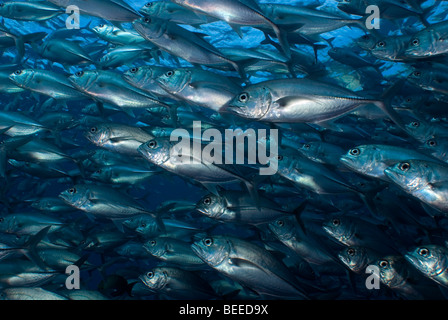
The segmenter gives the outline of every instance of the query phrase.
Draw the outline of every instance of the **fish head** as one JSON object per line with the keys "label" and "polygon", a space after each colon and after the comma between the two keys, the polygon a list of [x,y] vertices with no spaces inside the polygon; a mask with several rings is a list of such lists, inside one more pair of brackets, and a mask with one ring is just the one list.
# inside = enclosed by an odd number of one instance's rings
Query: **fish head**
{"label": "fish head", "polygon": [[99,35],[106,36],[113,32],[114,30],[114,26],[102,24],[99,25],[94,27],[93,26],[92,31],[95,33]]}
{"label": "fish head", "polygon": [[132,23],[135,30],[144,38],[148,40],[161,38],[165,34],[168,22],[154,17],[145,16],[141,18],[137,19]]}
{"label": "fish head", "polygon": [[271,221],[268,225],[269,228],[279,239],[284,240],[292,238],[294,236],[297,225],[293,222],[294,217],[289,217],[285,216],[279,218],[274,221]]}
{"label": "fish head", "polygon": [[415,248],[404,255],[405,259],[416,268],[423,273],[428,276],[433,276],[437,275],[446,269],[447,265],[447,258],[446,252],[443,248],[436,245],[422,245]]}
{"label": "fish head", "polygon": [[110,127],[108,125],[104,124],[95,124],[85,131],[85,136],[89,141],[98,146],[102,146],[108,142],[111,138],[112,131]]}
{"label": "fish head", "polygon": [[193,243],[191,247],[193,251],[196,255],[210,266],[215,267],[221,264],[224,260],[230,256],[231,250],[231,244],[229,240],[224,236],[207,236]]}
{"label": "fish head", "polygon": [[429,162],[423,161],[409,160],[407,161],[399,162],[394,165],[389,167],[384,170],[385,175],[392,181],[408,192],[414,192],[428,185],[428,175],[431,171]]}
{"label": "fish head", "polygon": [[100,73],[94,70],[90,70],[88,71],[79,71],[72,75],[68,77],[69,82],[78,90],[85,93],[89,93],[89,90],[98,78]]}
{"label": "fish head", "polygon": [[173,94],[177,93],[181,91],[190,83],[191,83],[191,79],[192,75],[190,70],[184,69],[177,69],[175,70],[170,70],[156,79],[156,80],[162,88],[168,92]]}
{"label": "fish head", "polygon": [[319,152],[320,148],[320,144],[317,142],[307,142],[300,145],[297,150],[302,154],[307,157],[311,159],[314,159],[315,157]]}
{"label": "fish head", "polygon": [[387,39],[379,39],[373,47],[372,49],[371,47],[371,53],[376,56],[375,57],[383,59],[395,59],[398,53],[398,48],[395,43],[396,42],[385,40]]}
{"label": "fish head", "polygon": [[349,220],[339,215],[331,218],[324,221],[322,225],[323,229],[330,237],[339,241],[343,243],[350,238],[353,234],[352,225]]}
{"label": "fish head", "polygon": [[398,277],[400,277],[400,271],[404,268],[403,262],[403,258],[400,256],[387,256],[380,259],[376,262],[376,266],[377,266],[380,272],[380,278],[383,283],[387,285],[392,285],[394,281],[399,281]]}
{"label": "fish head", "polygon": [[371,50],[375,47],[378,42],[378,40],[375,36],[370,34],[367,34],[362,36],[356,40],[356,44],[361,48],[365,50]]}
{"label": "fish head", "polygon": [[243,92],[239,94],[235,97],[226,105],[221,108],[219,112],[226,112],[234,114],[244,118],[258,120],[263,118],[267,114],[271,107],[272,103],[272,96],[270,90],[265,86],[254,86],[253,88],[248,88]]}
{"label": "fish head", "polygon": [[125,72],[123,74],[123,79],[129,83],[133,85],[142,86],[146,83],[151,83],[155,81],[153,77],[153,70],[152,66],[141,66],[139,67],[133,67],[129,69]]}
{"label": "fish head", "polygon": [[354,246],[350,246],[341,250],[338,254],[339,259],[351,270],[355,272],[359,273],[364,271],[366,266],[366,250],[364,247]]}
{"label": "fish head", "polygon": [[138,149],[138,152],[147,160],[154,164],[159,165],[163,164],[169,160],[171,156],[171,145],[169,140],[161,138],[156,138],[142,144]]}
{"label": "fish head", "polygon": [[128,218],[121,223],[127,228],[131,230],[136,230],[140,225],[140,224],[144,222],[147,216],[145,213],[144,215],[140,215]]}
{"label": "fish head", "polygon": [[76,208],[81,209],[88,201],[89,200],[88,195],[88,189],[81,185],[76,185],[60,193],[59,197],[63,200],[68,204]]}
{"label": "fish head", "polygon": [[112,169],[109,167],[103,167],[96,170],[96,171],[91,174],[91,178],[95,180],[106,182],[111,181],[112,175]]}
{"label": "fish head", "polygon": [[430,32],[419,32],[413,36],[409,42],[405,51],[405,55],[412,57],[423,57],[431,55],[431,51],[432,43],[433,40]]}
{"label": "fish head", "polygon": [[208,194],[199,201],[196,205],[196,210],[205,215],[211,218],[213,218],[218,219],[224,212],[227,206],[226,205],[225,200],[224,198],[214,194]]}
{"label": "fish head", "polygon": [[142,14],[148,16],[158,16],[159,14],[166,6],[164,1],[151,1],[153,2],[148,2],[144,4],[144,6],[138,11]]}
{"label": "fish head", "polygon": [[167,284],[168,280],[168,273],[164,272],[162,268],[155,268],[151,270],[140,276],[139,279],[149,288],[153,290],[159,290],[163,288]]}
{"label": "fish head", "polygon": [[407,78],[408,81],[413,84],[419,86],[423,88],[427,88],[425,86],[431,82],[430,74],[429,70],[425,70],[421,68],[415,68],[415,69]]}
{"label": "fish head", "polygon": [[349,150],[345,155],[341,156],[340,162],[349,168],[357,172],[366,174],[369,170],[371,166],[367,164],[374,162],[372,160],[374,156],[376,151],[374,147],[366,145],[361,145],[363,146],[358,146]]}
{"label": "fish head", "polygon": [[18,86],[22,88],[24,88],[28,87],[28,84],[33,81],[34,76],[35,72],[33,69],[18,69],[9,75],[9,79],[13,82]]}
{"label": "fish head", "polygon": [[151,239],[146,242],[143,247],[147,251],[152,255],[159,258],[163,257],[168,250],[169,250],[167,241],[163,241],[165,240],[161,238],[154,238],[156,239]]}

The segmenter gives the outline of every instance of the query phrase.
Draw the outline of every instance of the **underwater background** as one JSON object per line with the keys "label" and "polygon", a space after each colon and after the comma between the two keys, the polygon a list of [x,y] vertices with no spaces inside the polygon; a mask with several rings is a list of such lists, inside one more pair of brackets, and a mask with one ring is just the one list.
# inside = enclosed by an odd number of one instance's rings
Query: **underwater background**
{"label": "underwater background", "polygon": [[[446,299],[448,257],[447,236],[448,190],[447,60],[448,46],[447,2],[443,1],[348,0],[272,1],[159,1],[153,2],[104,0],[63,2],[57,1],[10,1],[0,4],[0,62],[0,282],[1,298],[12,300],[30,299],[203,300],[289,299],[342,300],[424,300]],[[193,166],[169,161],[170,134],[179,127],[192,134],[194,121],[201,121],[202,129],[278,130],[278,142],[270,139],[242,147],[247,157],[262,144],[279,148],[270,158],[279,165],[274,175],[259,175],[260,164],[212,164]],[[74,265],[80,268],[79,288],[68,290],[66,268]],[[381,18],[378,30],[368,25],[366,7],[374,4]],[[64,10],[69,5],[79,6],[79,29],[66,28],[75,18]],[[261,110],[267,102],[273,112]],[[202,137],[202,148],[211,142]]]}

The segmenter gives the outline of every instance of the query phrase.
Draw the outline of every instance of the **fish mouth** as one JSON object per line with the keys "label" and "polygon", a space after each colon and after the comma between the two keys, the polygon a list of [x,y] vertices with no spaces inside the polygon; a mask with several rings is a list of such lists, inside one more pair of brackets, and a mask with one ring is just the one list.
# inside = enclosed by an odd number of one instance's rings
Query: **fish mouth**
{"label": "fish mouth", "polygon": [[415,257],[414,256],[412,253],[407,253],[403,255],[403,256],[410,264],[418,268],[421,265],[420,260]]}
{"label": "fish mouth", "polygon": [[384,169],[384,173],[388,179],[389,178],[392,181],[397,183],[400,182],[401,178],[400,180],[401,175],[394,171],[392,167],[391,167]]}
{"label": "fish mouth", "polygon": [[353,163],[351,159],[349,157],[345,156],[341,156],[339,160],[341,163],[351,168],[352,166],[353,168]]}
{"label": "fish mouth", "polygon": [[193,243],[191,246],[192,251],[201,259],[205,261],[204,257],[206,256],[205,252],[199,244]]}

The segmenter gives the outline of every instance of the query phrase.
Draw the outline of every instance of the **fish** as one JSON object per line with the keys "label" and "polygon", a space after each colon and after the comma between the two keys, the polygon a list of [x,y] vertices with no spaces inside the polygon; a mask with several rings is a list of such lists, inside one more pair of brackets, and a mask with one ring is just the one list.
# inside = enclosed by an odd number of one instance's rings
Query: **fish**
{"label": "fish", "polygon": [[406,253],[404,257],[408,262],[426,277],[439,284],[443,286],[443,287],[447,287],[446,264],[446,247],[432,244],[428,244],[414,248]]}
{"label": "fish", "polygon": [[145,250],[153,256],[167,263],[177,265],[183,269],[194,270],[203,269],[205,265],[203,261],[191,250],[191,243],[176,238],[162,237],[157,238],[149,239],[144,245]]}
{"label": "fish", "polygon": [[[209,265],[213,268],[224,274],[243,285],[248,286],[253,290],[264,297],[306,300],[310,298],[308,297],[290,271],[279,261],[266,250],[250,242],[236,238],[223,235],[218,235],[211,237],[206,237],[193,243],[192,248],[195,253]],[[260,276],[266,281],[260,281]]]}
{"label": "fish", "polygon": [[445,183],[446,179],[447,166],[444,164],[440,164],[435,162],[420,160],[415,160],[411,159],[405,161],[399,162],[385,169],[385,173],[387,177],[404,191],[439,211],[442,215],[447,212],[447,191]]}
{"label": "fish", "polygon": [[172,95],[193,105],[198,105],[218,112],[223,106],[227,105],[230,101],[242,89],[237,83],[227,78],[214,73],[193,68],[187,69],[188,68],[171,70],[159,76],[156,80],[160,87]]}
{"label": "fish", "polygon": [[157,18],[144,17],[133,22],[134,29],[143,37],[161,49],[177,57],[180,57],[193,64],[200,64],[212,67],[219,67],[232,66],[236,71],[240,71],[238,64],[224,56],[221,52],[201,37],[194,33],[185,29],[171,21],[162,20]]}
{"label": "fish", "polygon": [[339,159],[343,164],[349,168],[366,176],[389,181],[389,178],[385,171],[389,166],[398,162],[401,160],[410,160],[414,159],[432,161],[431,157],[423,153],[421,153],[416,150],[406,148],[398,146],[384,145],[368,145],[358,146],[355,148],[351,149]]}
{"label": "fish", "polygon": [[405,51],[405,54],[416,59],[420,59],[425,58],[431,56],[435,56],[443,54],[447,52],[447,40],[446,42],[447,27],[448,25],[446,21],[442,21],[444,22],[435,23],[418,32],[411,36],[411,40],[409,41]]}
{"label": "fish", "polygon": [[244,91],[240,93],[226,106],[220,112],[228,112],[244,118],[260,121],[295,123],[317,123],[329,120],[343,115],[353,110],[362,105],[373,103],[388,114],[398,124],[402,127],[402,121],[383,103],[378,100],[370,99],[361,96],[347,89],[337,86],[304,78],[305,79],[288,79],[270,80],[249,86]]}
{"label": "fish", "polygon": [[109,187],[94,185],[84,185],[78,184],[60,193],[60,198],[62,199],[68,204],[93,216],[101,218],[117,219],[126,218],[140,214],[148,214],[154,217],[155,215],[141,206],[138,202],[126,195]]}
{"label": "fish", "polygon": [[293,213],[285,209],[282,209],[280,205],[265,197],[257,197],[257,204],[249,193],[245,194],[238,191],[229,191],[220,191],[218,195],[210,194],[203,197],[196,205],[196,210],[205,215],[216,220],[224,222],[230,221],[236,223],[244,223],[256,225],[266,223],[281,216],[287,215]]}
{"label": "fish", "polygon": [[151,134],[146,132],[143,128],[137,128],[133,126],[129,126],[118,123],[98,123],[86,130],[85,135],[87,139],[96,145],[114,152],[131,156],[139,156],[138,148],[144,143],[155,138]]}
{"label": "fish", "polygon": [[159,295],[169,297],[173,299],[184,299],[203,300],[217,297],[217,295],[209,283],[192,272],[173,267],[156,267],[138,277],[146,286]]}
{"label": "fish", "polygon": [[223,0],[216,1],[212,7],[206,1],[200,0],[191,1],[179,0],[172,1],[191,10],[205,14],[226,22],[233,27],[237,34],[242,35],[238,28],[241,26],[269,26],[275,33],[283,51],[286,56],[290,56],[290,47],[285,36],[285,33],[272,21],[264,15],[262,8],[254,1],[227,0],[221,1]]}
{"label": "fish", "polygon": [[66,12],[57,6],[43,1],[38,1],[31,3],[24,1],[9,1],[0,3],[0,16],[10,19],[29,21],[44,21],[58,16]]}
{"label": "fish", "polygon": [[119,0],[108,1],[96,0],[81,1],[77,0],[52,0],[48,2],[50,2],[57,6],[64,8],[71,6],[76,6],[79,10],[81,14],[102,18],[109,21],[118,22],[130,22],[140,17],[141,15],[125,1]]}

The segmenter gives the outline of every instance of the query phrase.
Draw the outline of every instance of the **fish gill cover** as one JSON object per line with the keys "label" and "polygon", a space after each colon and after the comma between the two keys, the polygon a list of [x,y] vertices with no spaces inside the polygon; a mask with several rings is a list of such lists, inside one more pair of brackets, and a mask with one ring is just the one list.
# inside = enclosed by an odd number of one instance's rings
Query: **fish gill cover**
{"label": "fish gill cover", "polygon": [[6,299],[220,300],[270,299],[357,300],[445,299],[448,282],[448,123],[448,37],[447,2],[430,0],[312,0],[270,1],[240,0],[142,1],[108,0],[7,1],[0,3],[0,45],[2,49],[0,72],[0,297]]}

